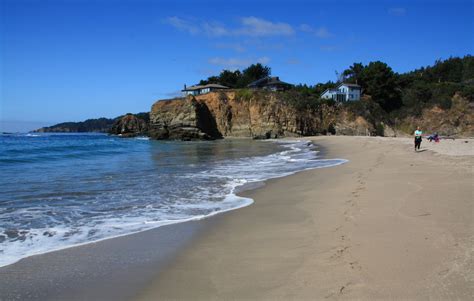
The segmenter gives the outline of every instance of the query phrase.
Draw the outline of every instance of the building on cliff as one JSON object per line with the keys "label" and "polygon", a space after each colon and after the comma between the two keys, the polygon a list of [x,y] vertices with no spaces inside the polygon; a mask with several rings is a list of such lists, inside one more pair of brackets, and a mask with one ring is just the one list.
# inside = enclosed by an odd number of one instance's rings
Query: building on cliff
{"label": "building on cliff", "polygon": [[194,95],[194,96],[216,91],[218,90],[222,90],[229,89],[229,87],[217,84],[209,84],[205,85],[195,85],[188,87],[185,85],[183,90],[182,91],[185,96],[188,95]]}
{"label": "building on cliff", "polygon": [[269,76],[262,78],[249,84],[247,87],[253,89],[261,89],[273,91],[282,91],[290,89],[292,86],[291,84],[284,82],[279,79],[279,77],[267,77]]}
{"label": "building on cliff", "polygon": [[345,83],[341,83],[334,89],[327,89],[321,94],[321,98],[326,99],[332,99],[338,102],[355,101],[360,100],[361,92],[361,87],[356,84]]}

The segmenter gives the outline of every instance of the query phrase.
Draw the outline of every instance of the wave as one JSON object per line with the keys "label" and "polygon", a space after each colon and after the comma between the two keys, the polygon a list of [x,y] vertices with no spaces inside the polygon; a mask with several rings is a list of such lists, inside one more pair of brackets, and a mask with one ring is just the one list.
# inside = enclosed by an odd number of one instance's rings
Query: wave
{"label": "wave", "polygon": [[[16,210],[7,210],[6,206],[0,208],[0,266],[11,264],[26,257],[139,232],[166,225],[201,219],[247,206],[253,203],[252,199],[237,196],[237,192],[248,187],[252,187],[269,179],[287,176],[305,170],[329,167],[343,164],[348,161],[344,159],[320,159],[317,152],[309,141],[304,140],[266,141],[278,146],[280,151],[265,155],[222,159],[201,164],[198,157],[196,163],[183,164],[183,160],[189,157],[189,152],[183,152],[184,156],[173,161],[176,166],[164,159],[165,164],[158,165],[155,169],[146,169],[146,174],[128,173],[126,177],[120,178],[112,174],[108,180],[104,175],[82,181],[87,185],[98,187],[103,191],[89,192],[29,194],[25,194],[25,204],[32,204],[32,198],[37,198],[36,206],[28,205]],[[158,155],[163,156],[164,149],[168,147],[171,154],[176,151],[169,144],[164,144]],[[103,187],[107,183],[112,183],[121,189],[108,190]],[[15,224],[20,216],[25,223],[21,225]],[[38,224],[34,229],[27,224]],[[52,179],[52,186],[57,183]]]}

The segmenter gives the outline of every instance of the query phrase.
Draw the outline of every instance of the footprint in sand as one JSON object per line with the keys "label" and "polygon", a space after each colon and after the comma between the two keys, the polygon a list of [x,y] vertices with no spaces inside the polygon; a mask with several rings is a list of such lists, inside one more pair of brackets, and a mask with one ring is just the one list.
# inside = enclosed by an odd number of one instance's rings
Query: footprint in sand
{"label": "footprint in sand", "polygon": [[345,251],[351,247],[347,246],[344,246],[344,247],[337,249],[335,254],[334,254],[329,258],[333,259],[337,259],[343,256]]}
{"label": "footprint in sand", "polygon": [[358,262],[359,261],[353,261],[355,262],[350,262],[349,264],[351,269],[354,270],[359,270],[359,272],[362,268]]}

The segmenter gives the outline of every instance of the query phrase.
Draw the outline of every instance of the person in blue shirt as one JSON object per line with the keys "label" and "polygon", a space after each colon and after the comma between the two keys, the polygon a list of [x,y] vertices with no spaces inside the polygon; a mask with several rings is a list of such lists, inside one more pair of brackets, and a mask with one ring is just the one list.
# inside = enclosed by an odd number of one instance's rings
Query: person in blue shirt
{"label": "person in blue shirt", "polygon": [[422,131],[421,131],[419,126],[418,126],[414,133],[415,151],[419,150],[421,145],[422,137]]}

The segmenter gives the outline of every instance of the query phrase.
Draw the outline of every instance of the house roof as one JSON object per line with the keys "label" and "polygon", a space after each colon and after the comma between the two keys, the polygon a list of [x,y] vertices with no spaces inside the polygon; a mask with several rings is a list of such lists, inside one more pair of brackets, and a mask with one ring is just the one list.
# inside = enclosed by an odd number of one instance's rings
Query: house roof
{"label": "house roof", "polygon": [[192,91],[199,90],[207,88],[222,89],[229,89],[229,87],[218,84],[208,84],[206,85],[194,85],[186,88],[180,91]]}
{"label": "house roof", "polygon": [[347,83],[342,83],[338,85],[337,88],[339,88],[339,87],[344,85],[349,87],[360,88],[361,88],[361,86],[357,84]]}
{"label": "house roof", "polygon": [[246,87],[260,87],[274,85],[286,85],[290,86],[291,84],[284,82],[279,79],[279,77],[267,77],[269,76],[262,78],[251,83]]}
{"label": "house roof", "polygon": [[336,88],[330,88],[325,90],[320,94],[322,95],[326,93],[327,92],[333,92],[337,93],[340,91]]}

